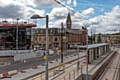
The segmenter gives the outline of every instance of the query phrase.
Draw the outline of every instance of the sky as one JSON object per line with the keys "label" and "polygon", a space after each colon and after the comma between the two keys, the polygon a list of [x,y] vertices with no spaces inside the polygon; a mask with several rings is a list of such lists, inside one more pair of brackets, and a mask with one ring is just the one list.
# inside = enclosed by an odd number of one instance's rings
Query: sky
{"label": "sky", "polygon": [[[35,22],[36,20],[31,20],[30,17],[35,14],[39,14],[40,16],[44,16],[48,15],[49,17],[49,28],[55,27],[56,28],[60,28],[61,26],[61,22],[63,22],[65,28],[66,26],[66,22],[67,14],[70,13],[72,22],[72,28],[77,29],[81,29],[82,26],[86,27],[88,30],[90,34],[91,30],[93,33],[101,33],[105,34],[107,33],[111,34],[112,33],[119,32],[120,28],[120,0],[56,0],[60,2],[60,4],[59,4],[54,0],[0,0],[0,21],[5,20],[5,19],[9,21],[16,21],[17,18],[20,18],[19,22],[25,21],[32,22],[34,21]],[[37,28],[45,28],[46,23],[45,20],[47,19],[37,19],[37,24]]]}

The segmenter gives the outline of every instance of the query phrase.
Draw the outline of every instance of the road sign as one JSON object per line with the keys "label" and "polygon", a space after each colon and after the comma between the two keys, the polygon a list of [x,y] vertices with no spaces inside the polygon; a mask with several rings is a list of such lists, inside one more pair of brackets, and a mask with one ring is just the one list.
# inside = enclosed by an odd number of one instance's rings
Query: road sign
{"label": "road sign", "polygon": [[46,60],[46,56],[42,57],[45,59],[43,60]]}
{"label": "road sign", "polygon": [[61,50],[57,50],[58,53],[62,51]]}

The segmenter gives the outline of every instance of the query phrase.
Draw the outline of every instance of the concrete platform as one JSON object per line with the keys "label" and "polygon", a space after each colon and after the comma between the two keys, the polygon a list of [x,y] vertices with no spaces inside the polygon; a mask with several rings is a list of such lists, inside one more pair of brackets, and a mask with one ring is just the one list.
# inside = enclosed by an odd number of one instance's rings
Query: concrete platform
{"label": "concrete platform", "polygon": [[[55,78],[49,80],[82,80],[82,75],[85,74],[86,74],[86,64],[83,63],[87,60],[82,59],[81,61],[80,59],[80,66],[79,64],[80,68],[81,69],[77,69],[77,63],[70,67],[66,69],[65,69],[64,73],[60,74],[61,75]],[[96,60],[95,60],[90,64],[88,64],[88,74],[94,72],[94,70],[97,70],[99,65],[103,62],[105,58],[109,56],[111,54],[109,52],[105,53],[107,54],[101,55],[101,57]],[[35,80],[37,80],[36,78]]]}
{"label": "concrete platform", "polygon": [[[24,70],[26,73],[17,72],[19,73],[10,77],[12,78],[5,78],[0,80],[17,80],[15,79],[19,80],[23,80],[21,79],[26,80],[25,78],[29,77],[30,76],[34,76],[32,75],[38,74],[44,71],[45,71],[45,66],[40,65],[36,67],[38,67],[38,69],[32,69],[32,68]],[[48,64],[49,68],[50,69],[55,67],[58,66],[61,60],[59,58],[58,61],[54,60],[55,61],[51,61],[54,63],[50,63],[50,60]],[[64,57],[64,63],[66,63],[75,59],[79,57],[76,56],[78,55],[74,56],[74,52],[72,56],[68,56],[68,58]],[[80,57],[86,56],[85,55],[85,53],[79,53]]]}
{"label": "concrete platform", "polygon": [[[50,79],[48,80],[65,80],[67,79],[76,80],[74,79],[78,80],[82,80],[83,77],[81,76],[84,74],[86,74],[86,64],[84,62],[87,60],[84,58],[79,59],[79,70],[77,65],[78,61],[72,62],[74,63],[67,64],[67,62],[71,61],[79,57],[76,55],[77,56],[71,55],[73,56],[64,57],[64,61],[66,64],[66,65],[65,69],[58,74],[48,78]],[[17,80],[15,79],[20,80],[26,80],[27,77],[32,76],[36,74],[38,74],[44,71],[45,71],[45,66],[40,65],[39,64],[38,69],[34,69],[30,68],[31,69],[23,70],[27,73],[23,73],[19,72],[18,74],[14,75],[10,78],[5,78],[0,80]],[[101,57],[95,60],[90,64],[88,64],[88,72],[90,73],[94,72],[101,63],[102,61],[103,63],[104,59],[110,55],[110,52],[106,52],[108,53],[101,55]],[[52,61],[53,63],[48,62],[50,63],[48,63],[49,67],[49,69],[59,65],[60,61],[60,59],[57,60],[59,61]],[[39,75],[35,77],[28,80],[41,80]],[[85,53],[79,53],[80,57],[85,56]]]}

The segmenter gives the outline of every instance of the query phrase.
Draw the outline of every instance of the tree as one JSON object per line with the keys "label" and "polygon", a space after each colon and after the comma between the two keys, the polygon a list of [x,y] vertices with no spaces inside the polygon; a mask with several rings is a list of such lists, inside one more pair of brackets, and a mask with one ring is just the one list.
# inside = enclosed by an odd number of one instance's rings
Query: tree
{"label": "tree", "polygon": [[92,41],[94,41],[95,44],[95,36],[93,36]]}
{"label": "tree", "polygon": [[101,34],[99,33],[98,35],[97,42],[100,43],[101,43]]}
{"label": "tree", "polygon": [[119,37],[118,43],[120,44],[120,39]]}

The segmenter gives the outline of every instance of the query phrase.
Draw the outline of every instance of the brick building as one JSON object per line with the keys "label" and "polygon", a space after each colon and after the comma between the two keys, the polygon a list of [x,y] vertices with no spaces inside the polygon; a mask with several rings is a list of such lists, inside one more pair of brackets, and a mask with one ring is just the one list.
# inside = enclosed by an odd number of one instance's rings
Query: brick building
{"label": "brick building", "polygon": [[[46,33],[46,29],[44,28],[40,28],[38,29],[33,29],[32,42],[32,49],[33,47],[40,48],[45,48],[46,42],[45,38],[46,40],[46,35],[45,37]],[[47,47],[52,48],[56,48],[54,47],[60,48],[61,46],[61,29],[59,28],[49,28],[48,31],[48,42],[49,46]],[[66,43],[67,39],[66,37],[63,41],[66,45]],[[64,30],[63,32],[65,32]]]}
{"label": "brick building", "polygon": [[[68,48],[70,48],[70,46],[77,45],[86,45],[86,31],[87,29],[83,27],[82,27],[81,31],[80,29],[74,29],[70,28],[72,27],[72,22],[71,17],[69,12],[67,17],[66,24],[66,30],[65,28],[66,32],[66,36],[68,37]],[[74,27],[74,26],[73,25],[73,27]]]}
{"label": "brick building", "polygon": [[[78,45],[85,45],[86,43],[86,33],[85,31],[80,31],[80,29],[74,29],[70,28],[72,27],[72,21],[70,15],[70,14],[69,12],[67,17],[66,24],[66,29],[64,26],[63,29],[59,28],[49,28],[48,31],[48,40],[49,48],[54,48],[56,47],[60,49],[61,47],[61,38],[62,40],[61,34],[61,30],[63,30],[62,33],[63,31],[63,36],[64,36],[62,44],[63,44],[63,49],[68,49],[71,47],[69,46]],[[46,43],[45,39],[46,35],[45,37],[46,29],[44,28],[40,28],[38,29],[33,29],[32,42],[32,47],[39,47],[37,48],[44,47],[45,49],[45,45]],[[83,27],[82,26],[82,30],[84,29],[85,30],[87,29]]]}

